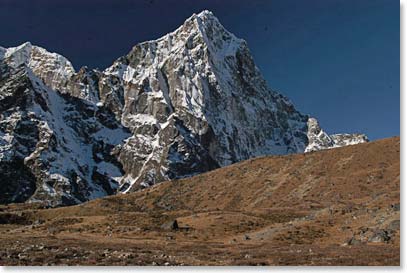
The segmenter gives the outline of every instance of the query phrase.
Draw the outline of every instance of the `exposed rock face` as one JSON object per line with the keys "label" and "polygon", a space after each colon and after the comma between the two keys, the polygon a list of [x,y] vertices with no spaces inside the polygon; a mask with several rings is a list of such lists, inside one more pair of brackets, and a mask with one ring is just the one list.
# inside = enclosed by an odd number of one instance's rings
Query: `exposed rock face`
{"label": "exposed rock face", "polygon": [[115,149],[120,149],[120,143],[131,134],[117,121],[113,118],[109,110],[97,107],[89,102],[74,97],[63,95],[45,86],[41,80],[33,74],[32,70],[23,65],[15,68],[7,67],[3,62],[0,86],[0,109],[1,113],[0,128],[0,182],[3,190],[0,196],[2,203],[24,201],[28,200],[33,201],[48,201],[51,205],[64,204],[73,204],[114,193],[119,185],[119,179],[123,174],[121,165],[112,154]]}
{"label": "exposed rock face", "polygon": [[318,150],[334,148],[357,144],[367,142],[368,140],[367,136],[363,134],[339,134],[329,135],[320,128],[318,121],[314,118],[308,118],[308,130],[307,134],[308,140],[308,145],[305,150],[305,152],[318,151]]}
{"label": "exposed rock face", "polygon": [[368,139],[366,135],[362,134],[335,134],[330,136],[332,140],[333,140],[335,144],[334,147],[341,147],[345,146],[358,144],[361,143],[368,142]]}
{"label": "exposed rock face", "polygon": [[[316,120],[297,111],[287,98],[269,88],[255,64],[245,41],[237,38],[225,29],[211,12],[205,11],[188,19],[181,27],[159,39],[138,44],[127,55],[120,58],[110,67],[101,72],[84,67],[77,72],[66,58],[27,43],[15,48],[0,48],[1,71],[0,78],[0,167],[9,171],[1,173],[7,192],[1,196],[0,202],[48,200],[52,205],[77,203],[108,194],[132,191],[165,180],[189,176],[253,157],[264,155],[298,153],[355,144],[368,141],[365,135],[327,135],[319,126]],[[15,173],[20,173],[18,180],[12,180]]]}

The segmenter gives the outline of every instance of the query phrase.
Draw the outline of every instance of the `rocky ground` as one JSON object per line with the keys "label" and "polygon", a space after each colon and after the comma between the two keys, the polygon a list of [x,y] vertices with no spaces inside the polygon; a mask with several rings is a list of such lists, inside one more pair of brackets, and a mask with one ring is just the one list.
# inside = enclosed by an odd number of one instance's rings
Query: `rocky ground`
{"label": "rocky ground", "polygon": [[246,161],[187,179],[165,182],[139,192],[109,197],[74,206],[48,209],[34,204],[13,204],[0,207],[0,265],[400,265],[400,138],[391,138],[384,140],[329,150],[296,155],[265,157]]}

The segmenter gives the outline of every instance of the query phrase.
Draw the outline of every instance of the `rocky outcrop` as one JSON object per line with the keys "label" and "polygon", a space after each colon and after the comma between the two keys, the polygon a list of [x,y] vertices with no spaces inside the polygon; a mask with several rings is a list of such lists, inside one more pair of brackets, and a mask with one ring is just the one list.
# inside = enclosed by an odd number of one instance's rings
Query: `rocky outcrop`
{"label": "rocky outcrop", "polygon": [[[367,138],[363,135],[328,135],[319,126],[316,120],[299,112],[287,98],[268,87],[252,58],[246,42],[226,30],[211,12],[205,11],[189,18],[176,30],[159,39],[138,44],[126,55],[116,60],[112,66],[103,71],[92,70],[84,67],[77,72],[65,57],[28,43],[15,48],[0,48],[1,73],[0,78],[0,167],[11,171],[2,173],[7,189],[0,202],[48,200],[52,205],[77,203],[108,194],[133,191],[166,180],[190,176],[253,157],[265,155],[299,153],[365,142]],[[22,173],[16,181],[10,178],[16,173]]]}
{"label": "rocky outcrop", "polygon": [[363,134],[337,134],[329,135],[324,131],[321,128],[318,122],[315,118],[309,118],[307,123],[308,127],[307,138],[308,136],[308,145],[305,150],[305,152],[317,151],[320,150],[340,147],[368,142],[367,136]]}

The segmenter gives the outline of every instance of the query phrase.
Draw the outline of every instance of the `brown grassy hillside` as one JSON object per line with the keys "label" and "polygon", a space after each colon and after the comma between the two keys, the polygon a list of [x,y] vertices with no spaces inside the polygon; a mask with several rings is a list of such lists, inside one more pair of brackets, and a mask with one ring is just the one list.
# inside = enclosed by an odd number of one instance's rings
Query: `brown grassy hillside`
{"label": "brown grassy hillside", "polygon": [[166,182],[140,192],[95,200],[78,206],[42,210],[39,205],[15,204],[0,207],[0,265],[80,264],[135,265],[399,265],[400,242],[400,139],[396,137],[373,142],[313,153],[252,159],[188,179]]}

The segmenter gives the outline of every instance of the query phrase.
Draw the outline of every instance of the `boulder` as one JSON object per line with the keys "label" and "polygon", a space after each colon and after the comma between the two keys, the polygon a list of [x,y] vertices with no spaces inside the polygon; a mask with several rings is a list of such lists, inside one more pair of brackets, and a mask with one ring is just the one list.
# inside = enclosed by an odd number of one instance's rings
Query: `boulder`
{"label": "boulder", "polygon": [[169,221],[161,225],[161,229],[167,230],[170,231],[178,230],[179,228],[177,220],[172,220],[170,221]]}

